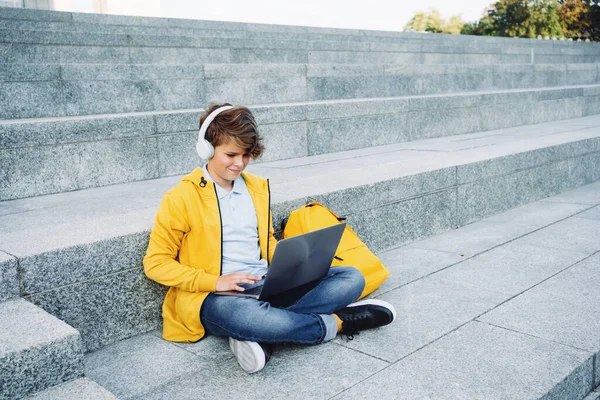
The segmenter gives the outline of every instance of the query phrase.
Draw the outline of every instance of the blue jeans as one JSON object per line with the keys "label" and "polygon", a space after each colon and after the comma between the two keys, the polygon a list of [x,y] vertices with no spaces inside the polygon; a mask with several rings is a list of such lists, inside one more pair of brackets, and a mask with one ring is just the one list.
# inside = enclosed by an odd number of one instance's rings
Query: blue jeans
{"label": "blue jeans", "polygon": [[328,275],[321,280],[319,284],[290,306],[278,309],[267,302],[247,297],[223,296],[211,294],[204,300],[200,314],[201,322],[208,333],[213,335],[263,343],[288,343],[319,344],[326,338],[327,327],[322,315],[327,316],[355,301],[364,290],[365,280],[361,273],[354,267],[335,267],[330,269]]}

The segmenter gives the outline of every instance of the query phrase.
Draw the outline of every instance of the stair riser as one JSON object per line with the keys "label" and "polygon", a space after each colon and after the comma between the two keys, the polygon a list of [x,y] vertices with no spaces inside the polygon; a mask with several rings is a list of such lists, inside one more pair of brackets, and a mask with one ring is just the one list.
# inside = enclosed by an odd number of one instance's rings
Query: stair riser
{"label": "stair riser", "polygon": [[14,297],[19,296],[19,286],[17,268],[17,260],[13,257],[0,251],[0,302]]}

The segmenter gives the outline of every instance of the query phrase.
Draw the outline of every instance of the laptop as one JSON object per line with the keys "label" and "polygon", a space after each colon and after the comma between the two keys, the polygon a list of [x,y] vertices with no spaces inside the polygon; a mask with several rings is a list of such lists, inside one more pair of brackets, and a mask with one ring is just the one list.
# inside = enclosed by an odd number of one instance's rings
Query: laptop
{"label": "laptop", "polygon": [[304,234],[281,240],[277,244],[274,255],[267,273],[263,280],[251,285],[243,285],[246,290],[242,292],[233,291],[213,292],[217,295],[228,295],[250,297],[266,301],[275,306],[284,307],[292,304],[317,285],[321,279],[327,275],[344,231],[346,224],[342,223]]}

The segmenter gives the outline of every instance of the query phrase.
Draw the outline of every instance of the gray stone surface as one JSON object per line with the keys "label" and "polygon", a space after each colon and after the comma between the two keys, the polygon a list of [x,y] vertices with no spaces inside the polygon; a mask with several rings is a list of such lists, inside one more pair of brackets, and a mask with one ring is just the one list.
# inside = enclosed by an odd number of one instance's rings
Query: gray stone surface
{"label": "gray stone surface", "polygon": [[264,49],[239,49],[231,49],[228,53],[230,57],[229,63],[260,63],[279,64],[283,63],[304,64],[309,63],[306,50]]}
{"label": "gray stone surface", "polygon": [[[560,195],[550,197],[540,201],[530,203],[526,205],[486,218],[484,221],[506,225],[530,227],[532,231],[542,227],[574,215],[581,216],[583,210],[589,209],[589,205],[578,204],[558,203],[551,201]],[[586,186],[580,189],[583,189],[590,187]]]}
{"label": "gray stone surface", "polygon": [[468,258],[496,247],[528,233],[535,229],[527,226],[511,225],[510,223],[500,224],[497,222],[490,222],[482,220],[436,236],[411,244],[413,248],[430,249],[458,254]]}
{"label": "gray stone surface", "polygon": [[[144,111],[180,109],[200,107],[205,101],[197,96],[199,82],[195,80],[185,79],[177,80],[164,80],[100,81],[69,81],[64,83],[65,100],[63,105],[67,115],[81,115]],[[49,113],[41,116],[50,116],[53,114]]]}
{"label": "gray stone surface", "polygon": [[140,232],[133,235],[118,236],[99,242],[63,248],[39,254],[21,257],[19,261],[20,265],[23,296],[42,292],[123,270],[133,266],[141,265],[149,237],[148,232]]}
{"label": "gray stone surface", "polygon": [[20,398],[27,395],[81,376],[83,372],[83,351],[79,334],[76,330],[30,303],[22,299],[15,299],[0,303],[0,318],[3,322],[3,327],[0,331],[0,380],[3,398]]}
{"label": "gray stone surface", "polygon": [[138,139],[124,139],[112,141],[90,142],[83,144],[80,148],[80,157],[78,165],[78,188],[85,188],[103,186],[116,183],[151,179],[159,177],[157,137],[147,137]]}
{"label": "gray stone surface", "polygon": [[127,35],[101,34],[88,32],[87,34],[83,35],[71,32],[53,32],[51,35],[44,31],[24,30],[16,30],[0,29],[0,40],[5,43],[32,44],[65,45],[72,45],[77,46],[81,45],[110,46],[125,46],[129,43]]}
{"label": "gray stone surface", "polygon": [[199,166],[201,161],[196,152],[195,147],[198,137],[198,131],[193,131],[157,136],[158,164],[159,169],[158,176],[168,176],[185,174]]}
{"label": "gray stone surface", "polygon": [[[292,346],[276,347],[271,359],[263,371],[258,374],[249,375],[243,372],[233,358],[218,362],[212,361],[209,368],[183,375],[159,387],[155,387],[151,392],[132,397],[136,399],[181,399],[198,397],[198,393],[211,393],[211,398],[224,399],[240,396],[240,389],[248,394],[256,393],[269,398],[279,398],[283,397],[291,399],[320,398],[328,398],[344,389],[357,383],[388,366],[386,362],[339,346],[331,343],[318,346]],[[318,364],[318,368],[310,367]]]}
{"label": "gray stone surface", "polygon": [[[223,338],[209,335],[197,342],[193,343],[186,343],[170,342],[162,341],[165,343],[169,343],[195,355],[199,359],[202,361],[218,362],[235,358],[229,347],[228,340],[224,340]],[[151,332],[151,334],[159,338],[163,338],[160,330],[157,331]]]}
{"label": "gray stone surface", "polygon": [[592,208],[577,215],[578,218],[582,218],[600,220],[600,206],[597,206]]}
{"label": "gray stone surface", "polygon": [[[401,201],[377,208],[369,209],[357,214],[348,215],[347,221],[363,241],[367,243],[375,251],[420,239],[451,229],[456,224],[455,217],[456,194],[454,190],[446,190],[434,194],[422,196],[411,200]],[[372,221],[394,221],[394,223],[374,225]],[[437,210],[433,214],[431,210]]]}
{"label": "gray stone surface", "polygon": [[[0,148],[5,149],[9,148],[28,147],[102,140],[106,140],[130,137],[148,136],[156,132],[154,119],[161,122],[167,116],[160,114],[155,116],[141,114],[133,115],[124,115],[83,117],[64,119],[48,119],[31,121],[23,120],[18,120],[8,123],[0,124]],[[168,132],[166,129],[159,132]]]}
{"label": "gray stone surface", "polygon": [[589,393],[583,400],[596,400],[600,399],[600,392],[596,391]]}
{"label": "gray stone surface", "polygon": [[[185,156],[178,165],[177,157],[169,158],[167,164],[158,166],[159,152],[146,145],[156,139],[141,139],[137,142],[117,141],[112,139],[151,135],[155,133],[171,133],[190,132],[196,129],[202,109],[192,111],[164,112],[59,119],[50,119],[4,123],[0,125],[0,140],[9,148],[32,145],[76,142],[94,140],[71,149],[73,159],[67,161],[71,166],[56,164],[53,153],[67,148],[38,147],[2,153],[7,158],[5,171],[7,188],[5,199],[126,181],[133,179],[144,179],[164,173],[178,173],[187,169],[191,161]],[[386,144],[418,138],[410,136],[419,124],[413,112],[406,113],[406,99],[300,104],[283,107],[271,105],[253,108],[265,132],[272,133],[281,127],[283,133],[277,133],[268,144],[272,151],[266,153],[262,161],[304,155],[296,150],[304,146],[304,135],[308,135],[307,141],[308,151],[318,154],[347,149]],[[487,153],[479,153],[478,158],[486,160],[480,165],[459,167],[461,180],[468,179],[464,175],[485,176],[543,163],[547,160],[573,156],[600,147],[595,127],[597,120],[587,130],[576,124],[570,128],[562,123],[555,127],[551,125],[525,128],[521,130],[495,130],[489,138],[482,137],[477,140],[449,142],[445,140],[423,147],[416,143],[407,148],[418,150],[428,149],[445,152],[487,146]],[[569,168],[560,171],[564,176],[557,176],[545,184],[553,183],[565,191],[567,182],[582,185],[600,178],[595,154],[589,154],[569,161]],[[474,105],[481,96],[441,96],[432,98],[411,98],[409,107],[454,106],[456,102]],[[58,178],[39,181],[32,185],[28,173],[17,180],[19,171],[27,171],[29,166],[15,167],[31,157],[41,158],[50,175]],[[99,148],[110,149],[110,160],[100,176],[95,176],[93,168],[88,165],[88,151]],[[435,135],[461,132],[465,127],[454,124],[449,114],[437,121],[440,130],[425,130],[420,134]],[[531,154],[514,155],[528,149],[539,149],[540,144],[564,144],[563,148],[544,149]],[[542,133],[558,132],[566,131],[552,140],[542,140]],[[306,131],[299,125],[286,125],[285,122],[296,121],[300,122],[308,120]],[[513,158],[490,160],[490,156],[513,154]],[[122,164],[131,156],[134,161],[130,166]],[[380,114],[388,108],[399,113]],[[364,130],[370,131],[372,136],[361,135]],[[80,171],[74,171],[72,166],[80,164]],[[456,154],[455,160],[469,160]],[[526,144],[518,135],[528,136]],[[476,108],[475,116],[484,109]],[[591,140],[574,142],[578,138]],[[540,138],[532,134],[540,131]],[[98,142],[104,138],[112,140],[104,142]],[[449,165],[449,158],[441,165]],[[443,111],[463,110],[450,108]],[[330,118],[336,114],[341,118]],[[569,129],[580,129],[569,133]],[[441,129],[446,122],[446,130]],[[161,160],[168,160],[161,155]]]}
{"label": "gray stone surface", "polygon": [[380,99],[364,99],[349,101],[327,102],[315,102],[305,105],[306,114],[305,118],[310,121],[316,121],[331,118],[343,118],[385,114],[396,114],[408,111],[409,109],[410,100],[403,98],[388,99],[382,98]]}
{"label": "gray stone surface", "polygon": [[506,300],[509,296],[477,288],[469,287],[460,283],[446,282],[435,275],[417,281],[379,296],[376,298],[389,302],[396,308],[397,318],[391,325],[374,330],[367,330],[362,332],[353,341],[346,341],[343,336],[339,336],[335,341],[343,346],[368,354],[393,363],[432,343]]}
{"label": "gray stone surface", "polygon": [[29,63],[44,64],[73,63],[98,64],[129,63],[129,49],[125,47],[91,46],[41,45],[13,44],[0,44],[0,53],[4,63]]}
{"label": "gray stone surface", "polygon": [[347,99],[378,97],[382,97],[388,95],[385,78],[382,76],[371,76],[367,77],[363,76],[329,76],[325,77],[311,77],[307,78],[306,86],[307,98],[311,100],[324,100]]}
{"label": "gray stone surface", "polygon": [[458,215],[459,225],[463,225],[481,218],[559,193],[569,188],[574,183],[565,178],[570,171],[567,161],[563,161],[512,173],[507,175],[462,185],[458,187]]}
{"label": "gray stone surface", "polygon": [[130,62],[134,64],[192,64],[215,63],[222,63],[235,62],[231,59],[229,49],[210,49],[188,48],[161,48],[139,47],[131,47]]}
{"label": "gray stone surface", "polygon": [[[592,148],[589,153],[575,158],[569,159],[569,173],[568,182],[575,187],[595,182],[600,179],[600,151],[596,151]],[[600,142],[589,143],[591,147],[600,144]]]}
{"label": "gray stone surface", "polygon": [[98,400],[118,400],[115,396],[99,385],[95,382],[87,378],[80,378],[68,382],[45,390],[28,397],[27,400],[71,400],[75,399]]}
{"label": "gray stone surface", "polygon": [[[455,134],[461,134],[478,131],[486,130],[481,120],[485,114],[484,109],[480,107],[474,108],[444,109],[436,110],[435,114],[430,111],[411,111],[407,117],[408,123],[406,134],[410,140],[416,140],[435,137],[448,136],[449,131]],[[523,123],[516,123],[512,125],[519,125]],[[503,126],[496,126],[493,128],[498,128]]]}
{"label": "gray stone surface", "polygon": [[204,111],[204,109],[198,109],[194,110],[187,110],[164,113],[156,113],[152,115],[155,121],[157,133],[171,133],[191,131],[199,129],[199,121],[200,117]]}
{"label": "gray stone surface", "polygon": [[585,255],[578,251],[572,251],[568,249],[556,249],[552,251],[548,249],[521,244],[521,239],[510,242],[474,257],[443,271],[439,272],[435,277],[444,281],[459,283],[478,288],[496,292],[511,296],[517,295],[536,285],[540,282],[584,259]]}
{"label": "gray stone surface", "polygon": [[6,19],[21,19],[39,21],[55,21],[68,22],[72,21],[72,13],[60,12],[41,10],[36,10],[23,8],[7,7],[3,7],[0,11],[1,18]]}
{"label": "gray stone surface", "polygon": [[339,394],[336,398],[366,399],[375,396],[382,398],[392,398],[401,393],[403,399],[421,399],[425,398],[446,399],[466,398],[471,399],[501,398],[506,399],[551,399],[582,398],[591,390],[592,357],[590,353],[530,336],[475,322],[464,326],[379,373]]}
{"label": "gray stone surface", "polygon": [[2,63],[0,66],[0,82],[39,81],[59,80],[60,75],[60,67],[53,65],[20,64],[14,64]]}
{"label": "gray stone surface", "polygon": [[582,204],[593,205],[600,204],[600,182],[595,182],[580,188],[576,188],[544,200],[545,201],[561,203],[567,203]]}
{"label": "gray stone surface", "polygon": [[6,253],[0,251],[0,302],[13,297],[19,296],[19,287],[17,267],[17,259]]}
{"label": "gray stone surface", "polygon": [[65,96],[62,84],[58,82],[16,82],[0,83],[0,119],[33,118],[42,117],[50,115],[57,116],[63,116],[67,114],[64,106],[65,100]]}
{"label": "gray stone surface", "polygon": [[45,194],[70,191],[78,188],[77,181],[79,158],[78,147],[69,144],[58,146],[47,146],[35,148],[25,148],[8,151],[0,151],[0,199],[4,200],[41,195]]}
{"label": "gray stone surface", "polygon": [[532,233],[521,239],[522,243],[549,249],[568,249],[590,255],[598,251],[597,234],[600,228],[600,221],[594,219],[572,218],[557,223],[545,229]]}
{"label": "gray stone surface", "polygon": [[[402,114],[387,114],[389,115],[372,116],[314,121],[309,122],[307,128],[308,137],[309,155],[314,155],[354,149],[400,142],[408,140],[408,131],[406,121],[406,115]],[[369,132],[368,136],[363,134]]]}
{"label": "gray stone surface", "polygon": [[[543,282],[534,288],[480,317],[480,321],[547,340],[596,353],[600,351],[600,323],[597,317],[598,291],[599,283],[598,265],[600,265],[600,252]],[[596,242],[596,252],[598,247]]]}
{"label": "gray stone surface", "polygon": [[449,252],[426,249],[421,249],[410,244],[402,247],[382,252],[377,254],[380,260],[390,272],[390,275],[384,283],[377,289],[373,292],[372,297],[376,297],[381,294],[412,282],[455,264],[467,258],[463,255]]}
{"label": "gray stone surface", "polygon": [[205,99],[224,99],[233,104],[264,104],[294,102],[306,100],[306,81],[304,77],[258,77],[254,78],[207,79],[205,82]]}
{"label": "gray stone surface", "polygon": [[124,80],[131,80],[135,81],[146,80],[162,80],[185,79],[202,79],[204,75],[202,65],[128,65],[122,64],[110,65],[94,64],[96,65],[74,64],[60,65],[61,77],[62,80],[69,81]]}
{"label": "gray stone surface", "polygon": [[167,289],[146,278],[141,268],[127,270],[33,295],[28,297],[29,300],[79,330],[81,334],[86,351],[91,351],[126,338],[157,329],[161,324],[160,309]]}
{"label": "gray stone surface", "polygon": [[307,124],[304,122],[298,122],[294,123],[274,124],[265,125],[260,128],[260,133],[262,137],[265,148],[265,152],[259,161],[264,162],[308,156],[308,151]]}
{"label": "gray stone surface", "polygon": [[119,398],[124,399],[139,395],[151,393],[161,386],[183,374],[196,373],[213,370],[215,362],[220,360],[204,360],[192,353],[182,349],[174,344],[161,339],[151,334],[146,334],[135,337],[125,342],[119,342],[87,355],[85,361],[85,372],[87,376],[112,392]]}

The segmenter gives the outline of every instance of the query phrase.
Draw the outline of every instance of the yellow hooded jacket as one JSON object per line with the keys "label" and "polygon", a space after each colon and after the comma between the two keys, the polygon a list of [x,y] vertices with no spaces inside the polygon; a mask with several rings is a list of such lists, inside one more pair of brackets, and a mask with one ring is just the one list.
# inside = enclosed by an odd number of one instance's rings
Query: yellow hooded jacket
{"label": "yellow hooded jacket", "polygon": [[[160,205],[150,237],[149,245],[143,261],[145,273],[151,279],[170,288],[166,294],[162,309],[163,323],[163,339],[179,342],[194,342],[200,340],[206,332],[200,321],[200,311],[202,303],[208,294],[215,291],[217,281],[222,272],[222,233],[221,218],[215,184],[205,179],[202,169],[197,168],[166,193]],[[270,208],[270,193],[268,181],[244,171],[242,174],[255,207],[258,224],[258,232],[261,257],[267,259],[269,265],[277,243],[273,236],[272,219]]]}

